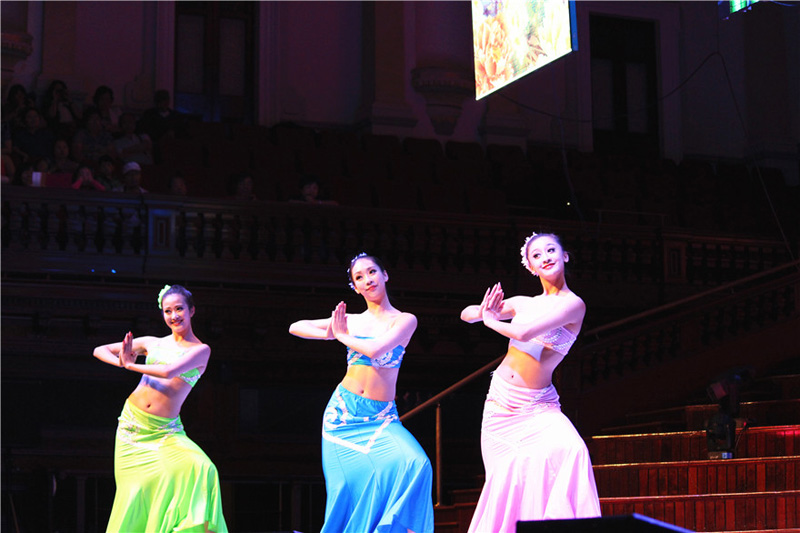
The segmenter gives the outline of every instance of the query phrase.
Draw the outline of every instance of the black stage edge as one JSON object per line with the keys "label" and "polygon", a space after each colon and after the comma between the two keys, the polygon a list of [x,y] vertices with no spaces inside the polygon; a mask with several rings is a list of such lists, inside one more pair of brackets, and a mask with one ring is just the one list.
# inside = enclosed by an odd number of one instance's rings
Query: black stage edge
{"label": "black stage edge", "polygon": [[665,533],[669,531],[691,533],[691,530],[686,529],[659,521],[655,519],[634,513],[635,514],[592,518],[531,521],[518,521],[516,533]]}

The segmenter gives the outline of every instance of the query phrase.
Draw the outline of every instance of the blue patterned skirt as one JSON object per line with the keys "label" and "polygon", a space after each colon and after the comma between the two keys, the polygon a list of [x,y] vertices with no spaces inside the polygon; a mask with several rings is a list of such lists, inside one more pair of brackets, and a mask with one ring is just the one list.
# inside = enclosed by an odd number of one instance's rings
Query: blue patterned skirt
{"label": "blue patterned skirt", "polygon": [[430,462],[423,449],[399,420],[395,403],[368,399],[351,392],[340,384],[334,392],[325,410],[322,432],[322,457],[327,493],[325,522],[321,533],[405,533],[409,529],[417,533],[433,533],[432,470]]}

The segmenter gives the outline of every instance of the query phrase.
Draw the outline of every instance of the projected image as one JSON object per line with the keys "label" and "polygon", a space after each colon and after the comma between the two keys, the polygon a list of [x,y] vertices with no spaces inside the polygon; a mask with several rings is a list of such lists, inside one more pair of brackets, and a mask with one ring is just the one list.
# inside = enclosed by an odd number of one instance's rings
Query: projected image
{"label": "projected image", "polygon": [[474,48],[476,88],[476,100],[481,98],[525,75],[569,53],[573,48],[573,37],[571,29],[571,21],[574,16],[574,4],[565,0],[532,1],[528,0],[472,0],[472,13]]}
{"label": "projected image", "polygon": [[719,1],[718,4],[719,13],[721,18],[726,19],[734,13],[751,9],[753,5],[760,0],[727,0],[725,1]]}

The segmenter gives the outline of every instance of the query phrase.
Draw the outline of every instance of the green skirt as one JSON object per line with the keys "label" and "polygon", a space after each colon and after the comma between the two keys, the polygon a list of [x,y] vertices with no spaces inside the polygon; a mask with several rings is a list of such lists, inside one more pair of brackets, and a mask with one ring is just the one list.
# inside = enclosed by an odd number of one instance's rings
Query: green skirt
{"label": "green skirt", "polygon": [[107,529],[108,533],[137,533],[204,532],[206,523],[209,531],[219,533],[228,531],[223,515],[218,474],[215,466],[202,449],[187,437],[179,416],[172,419],[152,415],[134,406],[127,400],[119,419],[115,447],[115,469],[116,491],[113,507]]}

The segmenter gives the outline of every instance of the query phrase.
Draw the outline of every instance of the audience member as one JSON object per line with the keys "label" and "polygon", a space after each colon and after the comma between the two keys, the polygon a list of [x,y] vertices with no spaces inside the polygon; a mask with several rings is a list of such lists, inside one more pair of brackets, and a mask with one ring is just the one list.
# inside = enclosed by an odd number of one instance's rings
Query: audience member
{"label": "audience member", "polygon": [[41,109],[49,128],[58,136],[66,138],[72,138],[77,130],[79,120],[79,116],[74,107],[66,85],[62,80],[53,80],[50,84],[43,98]]}
{"label": "audience member", "polygon": [[121,107],[113,105],[114,97],[113,91],[109,86],[101,85],[96,90],[93,97],[93,106],[98,110],[103,130],[112,134],[119,132],[119,119],[122,113]]}
{"label": "audience member", "polygon": [[110,155],[111,152],[113,139],[111,134],[103,129],[101,118],[98,110],[94,108],[90,108],[84,114],[84,119],[85,127],[77,131],[73,139],[72,146],[72,154],[74,159],[79,162],[85,162],[89,164],[95,164],[104,155]]}
{"label": "audience member", "polygon": [[75,189],[94,190],[105,191],[106,189],[104,185],[94,178],[90,167],[86,165],[81,165],[75,172],[72,179],[72,188]]}
{"label": "audience member", "polygon": [[304,175],[299,182],[299,194],[289,199],[292,202],[320,204],[339,205],[337,201],[329,199],[325,199],[322,190],[319,178],[314,175]]}
{"label": "audience member", "polygon": [[115,192],[124,192],[124,185],[117,172],[117,167],[110,156],[103,156],[98,160],[95,172],[95,179],[103,185],[106,191]]}
{"label": "audience member", "polygon": [[16,164],[13,158],[13,145],[11,135],[11,128],[9,123],[5,120],[0,123],[2,127],[2,183],[10,183],[11,179],[16,173]]}
{"label": "audience member", "polygon": [[70,152],[69,145],[65,139],[57,139],[54,144],[52,157],[50,161],[49,172],[60,173],[74,173],[78,168],[79,164],[70,157]]}
{"label": "audience member", "polygon": [[6,97],[6,100],[2,108],[2,120],[8,122],[12,131],[15,129],[24,127],[24,115],[27,108],[31,107],[35,107],[35,102],[28,94],[24,87],[18,83],[10,87]]}
{"label": "audience member", "polygon": [[45,174],[49,172],[50,162],[49,158],[38,158],[34,160],[33,159],[32,164],[34,172],[38,172],[42,174]]}
{"label": "audience member", "polygon": [[14,151],[26,162],[32,162],[39,159],[46,159],[52,156],[55,139],[53,133],[43,125],[43,121],[39,112],[35,107],[27,107],[24,113],[24,127],[12,131],[12,139]]}
{"label": "audience member", "polygon": [[11,178],[11,184],[13,185],[24,186],[28,187],[33,186],[33,174],[35,171],[35,166],[33,162],[29,162],[24,164],[19,171],[17,175]]}
{"label": "audience member", "polygon": [[185,178],[179,174],[174,174],[169,180],[169,185],[168,190],[169,194],[176,196],[188,196],[188,187]]}
{"label": "audience member", "polygon": [[230,198],[237,201],[256,201],[257,199],[253,191],[254,182],[252,176],[246,172],[241,172],[232,175],[229,180],[228,186]]}
{"label": "audience member", "polygon": [[139,164],[135,162],[129,162],[124,165],[122,170],[124,191],[125,193],[138,194],[147,193],[148,191],[141,187],[141,168]]}
{"label": "audience member", "polygon": [[138,131],[149,136],[154,147],[155,162],[159,162],[161,157],[160,146],[166,138],[184,137],[185,133],[185,116],[170,107],[170,93],[165,90],[157,90],[154,96],[154,107],[144,111],[138,123]]}
{"label": "audience member", "polygon": [[121,136],[113,141],[113,150],[116,157],[121,160],[126,161],[134,161],[142,165],[152,165],[154,161],[152,153],[152,142],[149,136],[145,133],[137,134],[136,129],[137,125],[136,118],[133,113],[125,112],[120,116],[119,123],[119,128],[121,132]]}
{"label": "audience member", "polygon": [[12,180],[13,172],[13,162],[8,161],[4,155],[0,161],[0,183],[5,184],[10,184]]}

